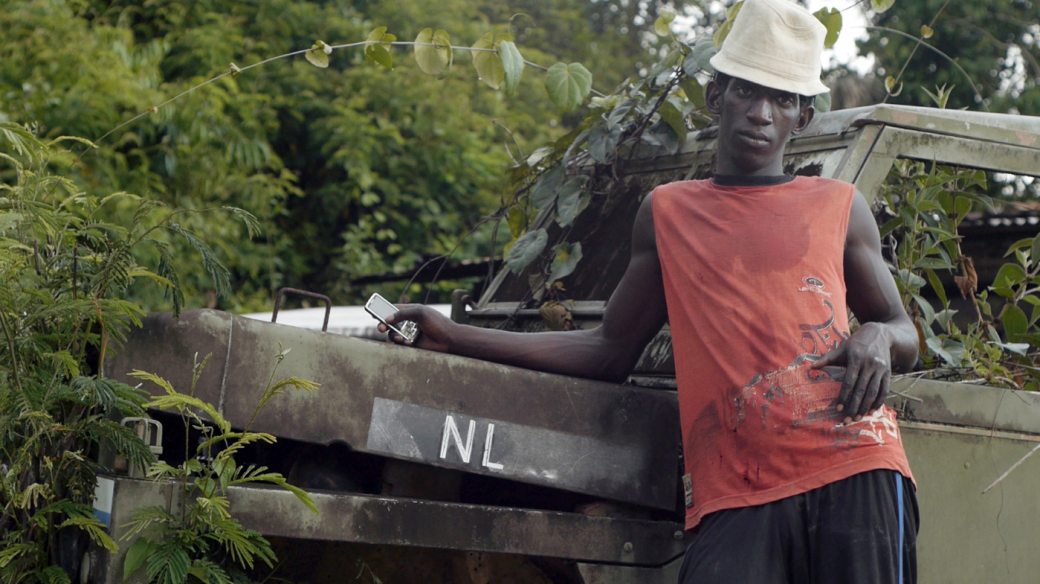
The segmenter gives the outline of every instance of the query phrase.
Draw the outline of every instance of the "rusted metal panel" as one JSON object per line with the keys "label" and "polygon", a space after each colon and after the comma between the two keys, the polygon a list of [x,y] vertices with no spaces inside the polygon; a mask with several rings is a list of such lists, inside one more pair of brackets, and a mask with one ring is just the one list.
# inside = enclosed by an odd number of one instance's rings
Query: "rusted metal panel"
{"label": "rusted metal panel", "polygon": [[673,584],[677,582],[683,558],[677,558],[668,564],[659,568],[649,568],[618,565],[592,564],[578,563],[578,569],[585,584]]}
{"label": "rusted metal panel", "polygon": [[1034,584],[1040,574],[1040,556],[1036,553],[1040,538],[1040,499],[1035,492],[1040,480],[1040,461],[1030,459],[987,494],[981,494],[983,490],[1034,446],[1035,442],[932,429],[923,429],[904,425],[901,430],[905,448],[918,485],[917,498],[920,506],[921,522],[918,540],[918,568],[920,584],[974,584],[982,582],[999,582],[1007,584]]}
{"label": "rusted metal panel", "polygon": [[887,127],[871,156],[885,155],[893,157],[914,159],[1029,176],[1040,176],[1040,149],[1009,144],[997,145],[987,141],[965,137],[954,137],[921,131]]}
{"label": "rusted metal panel", "polygon": [[[683,533],[681,523],[620,519],[573,514],[325,492],[310,493],[320,513],[315,514],[304,508],[292,493],[276,488],[232,487],[227,491],[233,515],[246,527],[267,537],[296,539],[302,547],[313,541],[345,542],[433,549],[471,551],[564,559],[586,563],[594,573],[617,573],[617,567],[662,566],[668,575],[690,541]],[[114,486],[111,535],[122,539],[135,509],[155,505],[176,514],[180,508],[180,487],[174,483],[164,483],[111,476]],[[94,548],[90,553],[90,582],[122,583],[122,566],[132,541],[124,541],[116,555]],[[658,569],[645,568],[621,573],[658,574]],[[596,571],[595,563],[609,563],[605,571]],[[644,582],[644,580],[601,580],[605,582]],[[144,583],[142,578],[131,579],[130,584]]]}
{"label": "rusted metal panel", "polygon": [[953,383],[921,379],[904,378],[892,383],[892,389],[910,397],[894,396],[888,404],[899,412],[901,419],[983,429],[1011,433],[1040,435],[1040,394],[974,384]]}
{"label": "rusted metal panel", "polygon": [[[253,428],[286,438],[324,444],[340,440],[356,450],[494,476],[668,510],[675,508],[678,473],[676,458],[679,441],[677,402],[673,393],[547,374],[460,357],[261,322],[202,309],[184,313],[178,321],[167,315],[150,315],[140,330],[132,331],[122,352],[110,361],[110,376],[133,383],[126,375],[132,367],[145,368],[186,391],[190,384],[193,355],[213,355],[198,385],[195,395],[218,406],[234,427],[243,427],[250,419],[281,347],[292,349],[278,371],[279,377],[295,376],[319,382],[323,387],[315,393],[289,393],[258,415]],[[422,448],[389,452],[371,449],[369,435],[378,399],[426,408],[420,434],[411,437]],[[497,444],[524,447],[511,455],[493,449],[501,468],[463,463],[457,458],[453,435],[447,456],[429,460],[423,452],[440,451],[448,415],[453,416],[462,441],[473,440],[472,450],[483,456],[488,422],[498,422]],[[468,432],[470,419],[480,426],[480,434]],[[587,463],[610,460],[613,465]]]}
{"label": "rusted metal panel", "polygon": [[511,508],[483,506],[362,495],[316,492],[311,494],[320,513],[316,515],[304,509],[292,493],[270,488],[233,488],[228,491],[232,509],[244,526],[266,535],[308,540],[344,541],[444,549],[454,549],[563,558],[586,562],[607,562],[630,565],[660,566],[683,554],[685,537],[675,537],[683,530],[679,523],[621,519]]}
{"label": "rusted metal panel", "polygon": [[954,110],[943,110],[932,108],[905,106],[875,106],[867,116],[862,116],[852,124],[857,125],[872,123],[922,131],[933,134],[987,141],[1007,145],[1013,145],[1040,150],[1040,118],[1029,116]]}

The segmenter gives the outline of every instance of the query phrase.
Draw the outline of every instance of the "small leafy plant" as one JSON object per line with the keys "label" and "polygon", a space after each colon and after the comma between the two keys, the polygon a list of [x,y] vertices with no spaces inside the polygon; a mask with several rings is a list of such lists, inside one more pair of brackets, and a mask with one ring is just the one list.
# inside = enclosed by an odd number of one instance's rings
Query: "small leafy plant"
{"label": "small leafy plant", "polygon": [[[74,141],[93,148],[92,143],[74,138],[40,139],[31,128],[0,121],[0,419],[0,581],[6,583],[38,582],[67,583],[79,565],[79,558],[62,557],[62,543],[85,536],[112,552],[117,548],[93,513],[92,501],[99,467],[95,460],[99,446],[104,442],[135,464],[146,465],[155,460],[145,444],[111,417],[144,416],[142,392],[103,376],[106,354],[119,347],[129,326],[140,325],[141,308],[122,298],[136,279],[152,280],[167,289],[179,309],[178,277],[172,266],[168,235],[185,238],[203,254],[203,266],[218,282],[227,282],[226,272],[208,247],[190,231],[172,222],[176,211],[161,217],[162,205],[125,192],[100,196],[88,192],[55,169],[67,169],[75,156],[64,147]],[[160,258],[153,270],[138,263],[136,252],[142,247],[151,247]],[[106,213],[116,205],[133,216],[128,225],[106,221]]]}
{"label": "small leafy plant", "polygon": [[166,392],[146,405],[161,410],[175,410],[182,416],[185,427],[185,453],[189,452],[188,437],[192,428],[202,433],[202,439],[195,450],[196,455],[175,466],[162,462],[152,464],[146,476],[157,481],[174,481],[180,484],[180,513],[172,513],[162,506],[147,506],[135,510],[123,540],[139,536],[128,549],[124,564],[124,581],[144,565],[149,582],[164,584],[183,584],[187,582],[226,584],[243,579],[242,569],[253,569],[257,558],[271,568],[275,557],[267,540],[258,532],[244,528],[232,515],[228,493],[230,487],[255,483],[270,483],[292,492],[310,511],[319,512],[307,492],[287,483],[284,477],[259,465],[238,466],[234,457],[247,445],[255,443],[275,443],[275,436],[249,430],[258,414],[272,398],[290,388],[300,391],[315,391],[317,383],[292,377],[274,381],[278,367],[289,351],[279,351],[269,380],[245,429],[237,433],[213,406],[195,397],[196,384],[210,356],[194,364],[192,383],[188,394],[179,393],[166,380],[150,373],[135,370],[130,376],[153,383]]}
{"label": "small leafy plant", "polygon": [[[990,383],[1021,389],[1040,390],[1040,370],[1034,362],[1040,348],[1040,237],[1023,239],[1012,245],[1004,256],[1014,259],[1001,266],[992,285],[987,289],[978,291],[978,278],[971,258],[962,254],[959,227],[967,214],[977,209],[994,209],[994,202],[986,193],[986,174],[981,170],[955,168],[909,160],[896,161],[882,193],[884,204],[892,216],[881,228],[882,237],[887,242],[893,262],[890,266],[907,311],[916,323],[922,344],[921,353],[927,367],[934,370],[932,374],[982,379]],[[972,310],[958,319],[938,273],[955,271],[957,288]],[[923,296],[925,287],[930,287],[938,301],[937,306]]]}

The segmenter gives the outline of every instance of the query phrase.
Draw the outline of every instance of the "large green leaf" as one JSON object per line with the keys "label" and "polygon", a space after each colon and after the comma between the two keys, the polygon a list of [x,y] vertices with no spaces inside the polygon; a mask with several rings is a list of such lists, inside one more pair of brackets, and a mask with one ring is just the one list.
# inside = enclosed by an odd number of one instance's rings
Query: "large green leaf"
{"label": "large green leaf", "polygon": [[505,90],[507,95],[513,95],[518,87],[524,68],[524,61],[519,51],[514,43],[510,41],[503,41],[499,43],[499,53],[504,73]]}
{"label": "large green leaf", "polygon": [[1030,248],[1030,262],[1034,265],[1040,263],[1040,235],[1033,238]]}
{"label": "large green leaf", "polygon": [[621,134],[621,125],[615,125],[609,128],[605,125],[597,125],[591,131],[588,137],[588,151],[592,158],[601,164],[605,164],[609,163],[616,148]]}
{"label": "large green leaf", "polygon": [[[452,53],[449,33],[443,30],[433,31],[430,27],[421,31],[414,42],[418,43],[414,46],[416,60],[421,70],[430,75],[438,75],[451,65]],[[433,47],[428,44],[434,44],[439,46]]]}
{"label": "large green leaf", "polygon": [[711,74],[714,70],[710,63],[710,59],[718,52],[718,48],[711,37],[703,37],[694,44],[692,51],[688,54],[684,60],[683,67],[688,76],[692,76],[701,70]]}
{"label": "large green leaf", "polygon": [[367,44],[364,51],[366,58],[388,69],[393,68],[390,46],[385,44],[373,44],[376,43],[390,43],[397,40],[395,35],[386,32],[387,27],[381,26],[372,31],[369,35],[366,40],[372,44]]}
{"label": "large green leaf", "polygon": [[662,36],[668,36],[671,34],[669,26],[674,20],[676,16],[675,12],[667,10],[661,12],[661,16],[657,18],[654,24],[654,30],[657,35]]}
{"label": "large green leaf", "polygon": [[507,214],[507,224],[510,232],[514,239],[520,237],[523,232],[527,229],[529,220],[527,213],[523,205],[518,204],[510,208]]}
{"label": "large green leaf", "polygon": [[680,86],[688,99],[693,105],[695,109],[702,109],[705,105],[705,98],[704,87],[693,77],[686,77],[680,82]]}
{"label": "large green leaf", "polygon": [[831,92],[817,94],[814,99],[814,107],[818,113],[825,113],[830,111],[832,106],[832,101]]}
{"label": "large green leaf", "polygon": [[670,101],[666,101],[659,110],[662,119],[675,133],[679,144],[685,143],[687,134],[687,130],[684,117],[681,111]]}
{"label": "large green leaf", "polygon": [[586,176],[578,176],[573,178],[563,185],[559,192],[557,200],[557,219],[561,226],[565,227],[571,224],[584,207],[588,205],[588,197],[585,197],[586,193],[585,189],[588,179]]}
{"label": "large green leaf", "polygon": [[713,36],[713,41],[716,47],[720,47],[732,29],[734,21],[743,6],[743,0],[734,4],[726,11],[726,19],[719,27]]}
{"label": "large green leaf", "polygon": [[513,273],[518,274],[532,262],[536,259],[546,246],[548,240],[548,236],[545,229],[539,229],[534,231],[529,232],[516,241],[510,250],[507,256],[506,261],[507,266]]}
{"label": "large green leaf", "polygon": [[842,29],[842,15],[840,11],[834,8],[822,8],[813,15],[826,27],[827,31],[824,43],[825,48],[832,48],[836,42]]}
{"label": "large green leaf", "polygon": [[320,68],[327,68],[329,64],[329,56],[332,51],[331,47],[319,39],[313,46],[314,47],[305,53],[305,58],[312,64]]}
{"label": "large green leaf", "polygon": [[549,68],[545,82],[545,86],[552,101],[563,111],[570,111],[581,105],[589,94],[592,86],[592,74],[580,63],[567,64],[560,62]]}
{"label": "large green leaf", "polygon": [[1011,288],[1021,283],[1025,280],[1025,273],[1020,265],[1011,263],[1005,263],[999,270],[993,284],[993,289]]}
{"label": "large green leaf", "polygon": [[139,537],[127,550],[124,562],[123,577],[124,582],[130,578],[144,563],[148,556],[154,551],[155,547],[153,543],[148,539],[144,537]]}
{"label": "large green leaf", "polygon": [[870,0],[870,6],[873,11],[877,13],[882,13],[886,11],[890,8],[895,4],[896,0]]}
{"label": "large green leaf", "polygon": [[566,243],[557,245],[553,248],[554,256],[551,273],[548,281],[550,283],[563,278],[573,273],[577,265],[582,258],[582,249],[580,241],[572,244]]}
{"label": "large green leaf", "polygon": [[191,562],[185,550],[181,541],[171,538],[159,544],[155,552],[148,557],[146,573],[149,581],[173,584],[182,584],[186,582]]}
{"label": "large green leaf", "polygon": [[639,102],[634,99],[627,99],[616,104],[611,111],[610,114],[605,116],[605,121],[608,126],[613,127],[619,125],[628,115]]}
{"label": "large green leaf", "polygon": [[494,89],[498,89],[505,80],[505,73],[501,58],[497,52],[490,52],[498,49],[494,32],[487,32],[472,47],[476,49],[486,49],[473,52],[473,64],[481,81]]}
{"label": "large green leaf", "polygon": [[1016,305],[1009,305],[1005,310],[1002,320],[1005,334],[1009,342],[1015,343],[1020,341],[1022,335],[1026,333],[1028,328],[1028,318],[1022,309]]}
{"label": "large green leaf", "polygon": [[662,120],[654,125],[648,132],[644,132],[641,139],[645,142],[661,149],[668,154],[673,154],[678,151],[680,145],[677,134],[670,126]]}
{"label": "large green leaf", "polygon": [[538,180],[532,188],[531,198],[537,210],[545,209],[551,205],[565,177],[565,171],[562,166],[558,166],[543,174]]}

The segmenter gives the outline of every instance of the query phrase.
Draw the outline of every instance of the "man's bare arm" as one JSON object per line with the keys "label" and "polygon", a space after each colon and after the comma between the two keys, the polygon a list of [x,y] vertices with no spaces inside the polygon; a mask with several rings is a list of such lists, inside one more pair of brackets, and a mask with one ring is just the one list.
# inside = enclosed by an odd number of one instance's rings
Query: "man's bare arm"
{"label": "man's bare arm", "polygon": [[846,365],[846,374],[838,400],[838,411],[846,413],[846,421],[860,420],[864,415],[881,407],[887,395],[891,371],[907,371],[915,364],[918,354],[918,336],[915,326],[904,310],[893,278],[883,260],[878,228],[868,204],[861,193],[857,192],[851,208],[844,258],[844,272],[847,290],[847,303],[861,324],[855,334],[845,343],[819,360],[813,367],[819,368],[829,365]]}
{"label": "man's bare arm", "polygon": [[[594,329],[562,332],[518,333],[456,324],[431,309],[420,306],[405,306],[390,321],[410,320],[416,322],[422,332],[417,343],[420,348],[434,350],[547,372],[620,382],[630,373],[646,345],[665,323],[667,314],[660,262],[657,252],[650,195],[641,204],[634,222],[630,263],[607,305],[602,325]],[[393,335],[395,343],[402,340],[398,335]]]}

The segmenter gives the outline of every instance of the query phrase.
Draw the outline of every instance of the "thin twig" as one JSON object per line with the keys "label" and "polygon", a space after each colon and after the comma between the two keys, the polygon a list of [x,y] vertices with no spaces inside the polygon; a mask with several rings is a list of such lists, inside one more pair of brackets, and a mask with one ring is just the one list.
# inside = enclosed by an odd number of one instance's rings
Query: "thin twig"
{"label": "thin twig", "polygon": [[[910,54],[904,62],[902,67],[895,78],[896,84],[901,79],[909,64],[909,63],[915,55],[919,45],[915,44]],[[929,28],[933,28],[936,21],[939,16],[945,9],[949,3],[949,0],[947,0],[941,8],[934,14],[932,19],[929,24]],[[886,92],[886,95],[882,103],[886,103],[889,97],[891,97],[891,93]]]}
{"label": "thin twig", "polygon": [[[520,160],[525,160],[526,158],[518,141],[513,132],[506,126],[496,119],[491,119],[492,124],[501,128],[513,142],[517,149]],[[507,147],[507,152],[514,161],[514,162],[519,164],[515,158],[513,158]]]}
{"label": "thin twig", "polygon": [[985,494],[995,486],[1001,482],[1012,472],[1026,460],[1040,449],[1040,444],[1037,444],[1026,454],[1013,465],[995,481],[981,492]]}
{"label": "thin twig", "polygon": [[889,398],[893,396],[898,396],[908,400],[915,401],[920,403],[924,403],[922,399],[914,396],[912,396],[902,392],[889,389]]}

